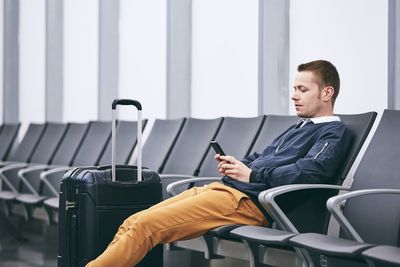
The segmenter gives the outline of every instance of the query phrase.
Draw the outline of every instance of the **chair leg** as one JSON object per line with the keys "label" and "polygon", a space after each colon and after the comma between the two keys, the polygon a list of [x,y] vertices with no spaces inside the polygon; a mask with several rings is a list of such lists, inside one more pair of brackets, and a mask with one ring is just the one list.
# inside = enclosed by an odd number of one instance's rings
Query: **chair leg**
{"label": "chair leg", "polygon": [[246,240],[242,240],[246,246],[249,256],[249,266],[252,267],[257,267],[262,265],[259,262],[259,244]]}
{"label": "chair leg", "polygon": [[16,240],[21,241],[27,241],[27,238],[24,237],[6,216],[2,213],[0,213],[0,225],[5,228],[7,232],[13,236]]}

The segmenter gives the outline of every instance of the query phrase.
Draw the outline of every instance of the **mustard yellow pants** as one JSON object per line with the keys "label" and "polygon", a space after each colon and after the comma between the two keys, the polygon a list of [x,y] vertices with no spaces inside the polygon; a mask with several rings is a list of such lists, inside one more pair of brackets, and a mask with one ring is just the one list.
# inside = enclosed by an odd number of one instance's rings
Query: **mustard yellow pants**
{"label": "mustard yellow pants", "polygon": [[139,263],[149,250],[158,244],[165,243],[197,237],[216,227],[228,224],[261,225],[268,225],[267,221],[261,212],[250,199],[249,197],[237,190],[219,183],[213,183],[209,185],[201,187],[195,187],[162,202],[146,210],[137,213],[126,219],[120,227],[113,240],[102,254],[97,258],[85,266],[88,267],[132,267]]}

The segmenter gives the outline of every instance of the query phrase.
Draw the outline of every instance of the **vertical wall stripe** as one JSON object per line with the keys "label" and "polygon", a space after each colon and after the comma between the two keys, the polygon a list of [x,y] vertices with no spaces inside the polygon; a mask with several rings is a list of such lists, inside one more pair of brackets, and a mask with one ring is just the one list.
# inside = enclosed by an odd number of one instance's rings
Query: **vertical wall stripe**
{"label": "vertical wall stripe", "polygon": [[288,100],[289,96],[288,92],[289,72],[289,0],[259,0],[259,7],[259,81],[258,110],[259,114],[289,114]]}
{"label": "vertical wall stripe", "polygon": [[191,52],[192,4],[192,0],[168,0],[167,5],[167,101],[166,105],[167,109],[167,118],[178,118],[192,115],[191,114]]}
{"label": "vertical wall stripe", "polygon": [[4,65],[3,86],[4,90],[3,101],[3,122],[19,122],[19,47],[18,41],[19,29],[19,0],[4,0]]}
{"label": "vertical wall stripe", "polygon": [[389,14],[389,18],[388,25],[389,23],[388,46],[388,108],[395,109],[399,109],[400,107],[400,47],[400,5],[398,1],[394,0],[389,0],[388,10]]}
{"label": "vertical wall stripe", "polygon": [[4,108],[3,101],[3,97],[4,93],[3,86],[4,63],[4,14],[5,14],[4,9],[4,0],[1,0],[0,3],[0,52],[0,84],[2,85],[0,91],[0,105],[1,103],[0,110],[0,123],[4,122],[3,121],[3,106]]}
{"label": "vertical wall stripe", "polygon": [[63,52],[63,0],[46,0],[46,72],[45,82],[46,90],[46,100],[45,115],[46,121],[52,121],[59,122],[63,120]]}
{"label": "vertical wall stripe", "polygon": [[119,38],[119,1],[111,0],[100,0],[99,5],[99,93],[98,116],[99,120],[111,120],[111,106],[112,100],[118,97],[118,68],[119,46],[118,42]]}

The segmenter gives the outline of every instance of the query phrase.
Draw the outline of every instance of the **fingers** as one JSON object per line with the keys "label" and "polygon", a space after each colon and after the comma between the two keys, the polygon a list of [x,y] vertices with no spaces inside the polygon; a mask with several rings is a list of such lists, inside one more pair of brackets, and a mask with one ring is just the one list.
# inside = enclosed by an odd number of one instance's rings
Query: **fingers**
{"label": "fingers", "polygon": [[238,161],[235,157],[231,156],[219,156],[220,159],[231,163],[234,163]]}
{"label": "fingers", "polygon": [[236,177],[239,172],[238,168],[239,170],[238,162],[235,157],[231,156],[222,156],[218,154],[217,153],[214,157],[218,162],[219,160],[218,166],[218,170],[220,175],[223,176],[227,175],[232,176],[232,178]]}
{"label": "fingers", "polygon": [[218,161],[222,161],[221,157],[220,159],[220,154],[215,154],[214,159]]}
{"label": "fingers", "polygon": [[225,171],[225,175],[227,175],[231,177],[232,178],[237,178],[238,176],[239,170],[237,169],[226,169]]}

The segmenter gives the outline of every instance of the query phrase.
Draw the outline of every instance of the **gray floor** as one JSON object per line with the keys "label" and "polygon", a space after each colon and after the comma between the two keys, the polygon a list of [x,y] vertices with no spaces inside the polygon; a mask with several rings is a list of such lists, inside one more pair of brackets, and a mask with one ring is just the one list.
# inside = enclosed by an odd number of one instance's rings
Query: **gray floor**
{"label": "gray floor", "polygon": [[[16,225],[18,230],[28,241],[17,241],[7,230],[4,224],[0,224],[0,267],[57,267],[57,226],[48,226],[39,221],[29,222],[24,222],[20,220],[13,220],[11,224]],[[239,267],[248,266],[248,262],[233,259],[215,260],[208,261],[204,259],[203,253],[184,251],[164,251],[164,267]]]}
{"label": "gray floor", "polygon": [[40,222],[27,224],[25,223],[18,223],[18,230],[28,239],[25,241],[18,241],[11,235],[7,231],[3,226],[0,230],[0,267],[53,267],[57,266],[57,247],[55,234],[56,230],[55,226],[48,227],[43,225],[44,224]]}

